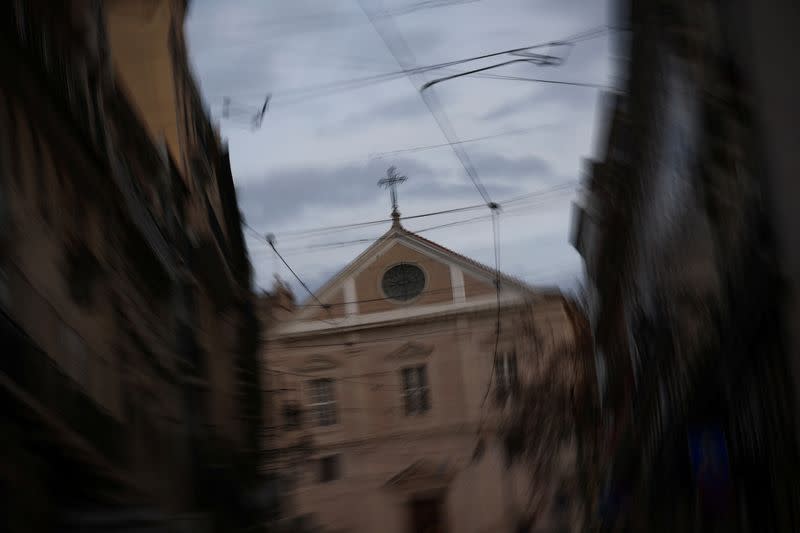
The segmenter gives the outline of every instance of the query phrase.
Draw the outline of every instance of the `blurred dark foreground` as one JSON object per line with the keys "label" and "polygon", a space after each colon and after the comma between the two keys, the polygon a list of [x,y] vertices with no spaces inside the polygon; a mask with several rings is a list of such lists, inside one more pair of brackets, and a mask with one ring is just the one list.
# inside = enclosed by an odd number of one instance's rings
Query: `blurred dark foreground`
{"label": "blurred dark foreground", "polygon": [[[260,379],[261,300],[255,295],[226,146],[210,121],[189,68],[183,33],[186,1],[6,0],[0,8],[0,58],[4,73],[0,91],[0,397],[0,531],[307,531],[307,519],[289,520],[285,483],[263,454],[272,429],[262,415],[270,400]],[[576,414],[567,429],[577,434],[582,521],[574,529],[589,531],[800,532],[800,475],[798,422],[800,249],[796,201],[800,196],[798,34],[800,7],[792,0],[643,0],[612,6],[623,91],[604,95],[596,158],[588,166],[584,187],[575,206],[572,241],[585,260],[587,278],[583,299],[590,340],[586,348],[592,375],[585,390],[570,390]],[[531,447],[538,436],[528,434],[516,448]],[[522,521],[521,530],[536,530],[533,523]]]}
{"label": "blurred dark foreground", "polygon": [[799,161],[796,143],[797,106],[792,97],[799,85],[796,28],[800,12],[795,2],[701,1],[636,1],[618,6],[617,24],[630,31],[619,42],[618,53],[625,68],[625,92],[606,96],[599,157],[590,164],[582,198],[576,205],[572,240],[587,264],[588,303],[602,403],[599,427],[594,425],[596,458],[588,468],[598,478],[590,489],[595,526],[606,531],[799,531],[797,410],[800,351],[797,308],[800,277],[797,210]]}

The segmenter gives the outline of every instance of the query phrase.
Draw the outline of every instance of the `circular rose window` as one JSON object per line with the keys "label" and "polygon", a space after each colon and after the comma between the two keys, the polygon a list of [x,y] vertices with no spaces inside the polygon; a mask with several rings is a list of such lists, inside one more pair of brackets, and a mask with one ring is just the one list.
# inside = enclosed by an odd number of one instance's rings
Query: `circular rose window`
{"label": "circular rose window", "polygon": [[425,286],[425,275],[421,268],[410,264],[399,264],[388,269],[384,274],[381,285],[384,293],[390,299],[401,301],[407,301],[421,294]]}

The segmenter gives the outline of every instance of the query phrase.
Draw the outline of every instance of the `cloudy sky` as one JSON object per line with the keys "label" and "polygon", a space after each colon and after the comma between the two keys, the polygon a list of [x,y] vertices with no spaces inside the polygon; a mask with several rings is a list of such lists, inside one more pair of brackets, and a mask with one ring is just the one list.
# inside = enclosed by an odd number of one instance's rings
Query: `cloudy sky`
{"label": "cloudy sky", "polygon": [[[389,223],[297,236],[303,230],[388,218],[390,208],[388,193],[375,185],[391,164],[410,179],[399,188],[400,211],[406,216],[480,204],[482,200],[417,88],[424,81],[520,57],[501,56],[413,76],[381,76],[401,69],[379,32],[384,34],[403,65],[429,65],[562,39],[606,25],[608,12],[604,0],[228,0],[193,0],[187,26],[192,64],[207,103],[229,144],[239,201],[247,223],[262,234],[273,233],[286,260],[314,290],[389,228]],[[551,192],[507,204],[499,220],[500,268],[529,282],[573,287],[581,274],[580,259],[568,242],[573,192],[569,185],[582,177],[585,158],[594,154],[596,113],[600,100],[600,89],[507,79],[517,77],[611,85],[608,34],[566,46],[536,50],[567,57],[561,66],[538,66],[522,62],[486,72],[490,77],[463,77],[435,85],[435,109],[452,137],[459,140],[491,198],[498,202],[543,190]],[[406,227],[485,264],[493,264],[492,229],[487,208],[404,221]],[[292,277],[263,242],[246,232],[258,286],[269,288],[275,272],[288,281]],[[273,95],[262,125],[256,129],[248,122],[261,106],[267,93]],[[223,98],[230,98],[229,117],[223,117]]]}

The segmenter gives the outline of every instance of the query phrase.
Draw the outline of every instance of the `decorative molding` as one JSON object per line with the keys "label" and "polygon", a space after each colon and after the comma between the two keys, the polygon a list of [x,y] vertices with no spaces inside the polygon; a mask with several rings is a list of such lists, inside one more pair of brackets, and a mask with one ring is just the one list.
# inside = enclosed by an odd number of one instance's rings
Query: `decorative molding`
{"label": "decorative molding", "polygon": [[418,489],[444,488],[450,483],[457,473],[453,465],[448,460],[435,461],[427,459],[422,459],[415,462],[400,472],[389,479],[384,486],[388,488],[399,489],[413,488]]}
{"label": "decorative molding", "polygon": [[[388,302],[405,307],[409,307],[420,298],[426,294],[429,289],[430,276],[427,270],[423,265],[416,261],[396,261],[385,265],[377,279],[377,290],[384,298]],[[386,273],[391,269],[402,264],[411,265],[419,269],[423,272],[424,280],[424,285],[422,291],[418,294],[407,300],[397,300],[390,297],[386,294],[383,288],[383,279]]]}
{"label": "decorative molding", "polygon": [[[458,314],[491,310],[496,310],[497,306],[496,294],[488,294],[484,296],[473,298],[462,304],[454,304],[449,301],[445,303],[403,307],[386,311],[357,315],[345,318],[332,324],[330,321],[316,320],[294,320],[277,325],[273,330],[273,339],[336,330],[343,330],[348,328],[385,325],[389,321],[423,319],[431,319]],[[514,306],[525,302],[520,295],[501,296],[501,303],[503,307]]]}
{"label": "decorative molding", "polygon": [[343,285],[343,295],[345,303],[345,313],[347,316],[359,314],[358,300],[356,286],[354,277],[352,276],[346,279]]}
{"label": "decorative molding", "polygon": [[312,355],[305,359],[305,360],[301,366],[297,368],[298,371],[309,372],[315,372],[334,369],[339,367],[340,365],[337,361],[331,358],[318,355]]}
{"label": "decorative molding", "polygon": [[458,304],[466,302],[465,289],[465,282],[462,269],[454,264],[450,264],[450,270],[451,286],[453,294],[453,303]]}
{"label": "decorative molding", "polygon": [[[448,266],[455,266],[461,271],[461,275],[467,274],[478,279],[494,285],[495,274],[492,270],[469,259],[457,253],[425,240],[411,232],[393,227],[325,283],[317,292],[317,297],[326,302],[337,288],[341,286],[347,277],[356,277],[372,265],[394,247],[400,245],[419,253],[436,262]],[[502,280],[503,290],[508,292],[525,293],[524,283],[516,281],[503,275]],[[305,320],[316,311],[316,307],[301,307],[295,318],[300,321]],[[448,304],[453,305],[453,301]]]}
{"label": "decorative molding", "polygon": [[433,345],[425,345],[414,342],[408,342],[398,349],[390,353],[386,357],[386,359],[413,359],[424,358],[428,356],[433,352]]}

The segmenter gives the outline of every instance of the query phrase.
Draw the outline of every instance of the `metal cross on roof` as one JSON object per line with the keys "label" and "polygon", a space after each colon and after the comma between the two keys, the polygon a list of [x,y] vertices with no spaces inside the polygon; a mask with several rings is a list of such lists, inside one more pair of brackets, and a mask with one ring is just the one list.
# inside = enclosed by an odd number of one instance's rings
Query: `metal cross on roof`
{"label": "metal cross on roof", "polygon": [[399,215],[398,210],[396,186],[408,180],[406,176],[398,174],[395,166],[390,166],[387,170],[387,176],[381,179],[376,183],[383,188],[388,188],[390,191],[392,206],[392,217]]}

